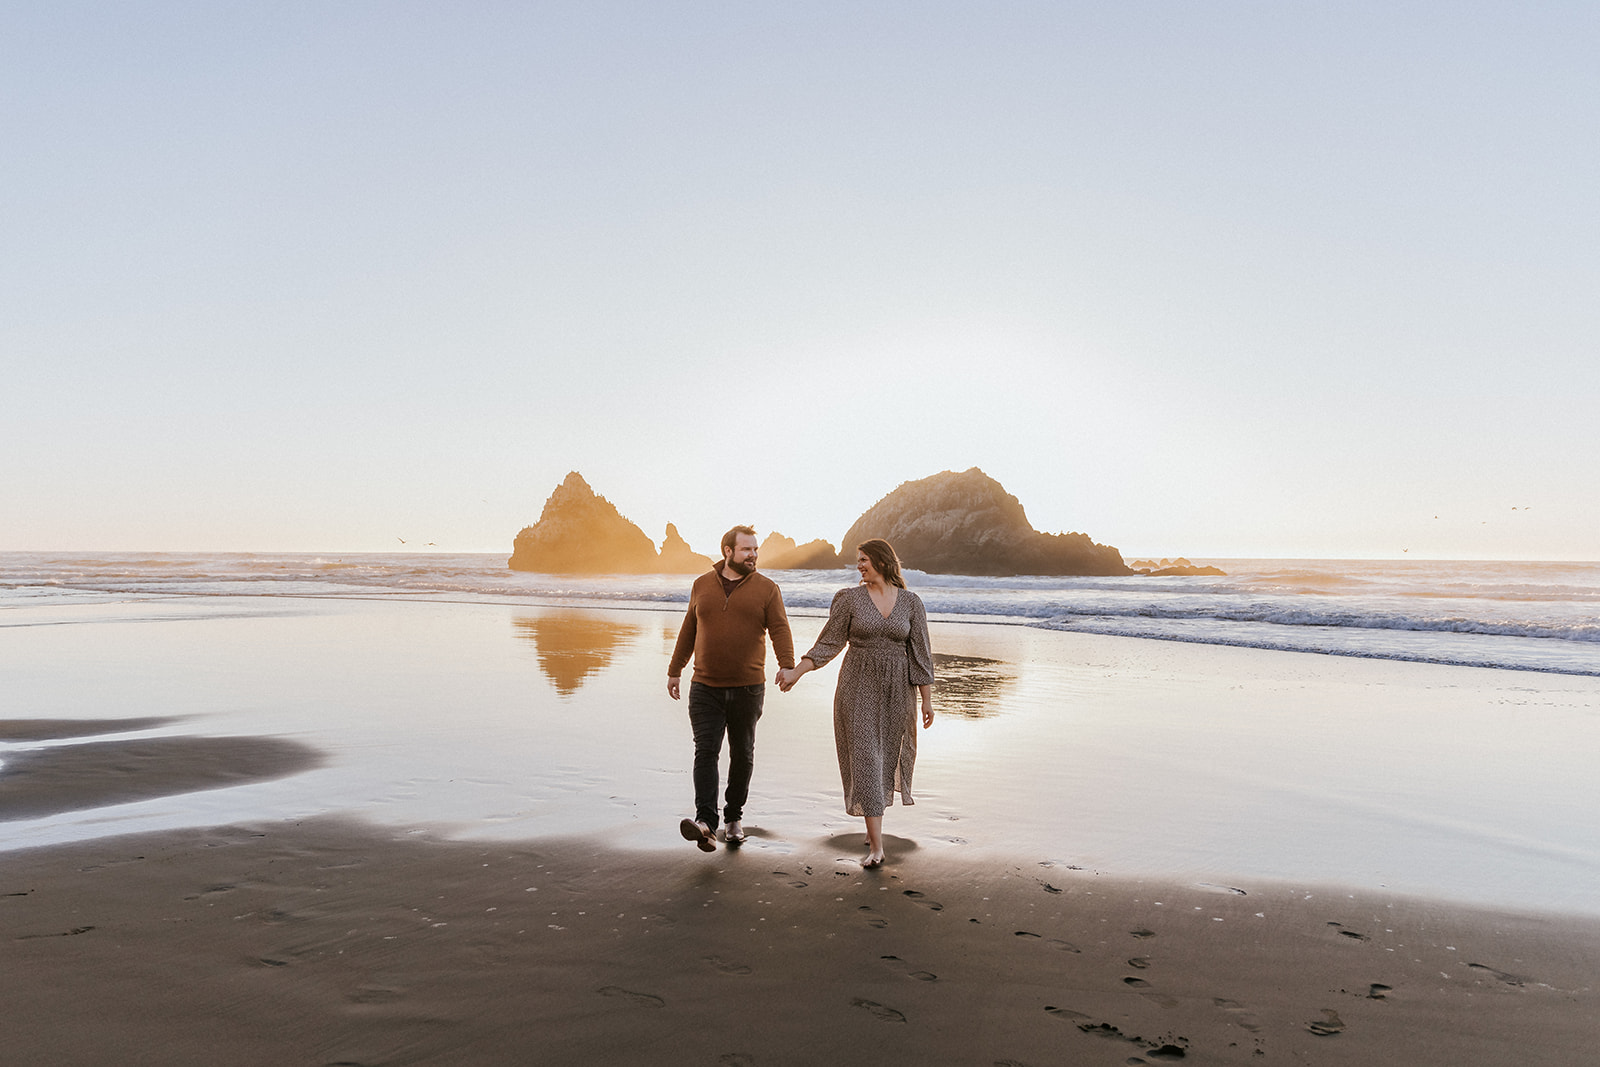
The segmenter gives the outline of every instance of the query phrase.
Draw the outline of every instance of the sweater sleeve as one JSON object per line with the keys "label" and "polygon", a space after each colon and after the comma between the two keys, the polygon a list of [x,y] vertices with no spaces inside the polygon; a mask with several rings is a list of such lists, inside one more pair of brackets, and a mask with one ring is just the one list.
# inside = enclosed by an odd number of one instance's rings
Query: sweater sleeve
{"label": "sweater sleeve", "polygon": [[843,650],[849,641],[851,616],[853,612],[852,590],[848,588],[837,592],[831,604],[829,618],[815,644],[802,658],[809,658],[818,667],[822,667]]}
{"label": "sweater sleeve", "polygon": [[694,651],[697,628],[697,621],[695,611],[694,593],[691,592],[690,601],[685,614],[667,672],[669,678],[679,677]]}
{"label": "sweater sleeve", "polygon": [[766,611],[766,628],[779,666],[785,670],[795,666],[793,638],[780,588],[774,584],[772,594]]}
{"label": "sweater sleeve", "polygon": [[907,640],[909,684],[913,686],[930,685],[934,682],[933,664],[926,613],[923,603],[914,593],[911,600],[911,625]]}

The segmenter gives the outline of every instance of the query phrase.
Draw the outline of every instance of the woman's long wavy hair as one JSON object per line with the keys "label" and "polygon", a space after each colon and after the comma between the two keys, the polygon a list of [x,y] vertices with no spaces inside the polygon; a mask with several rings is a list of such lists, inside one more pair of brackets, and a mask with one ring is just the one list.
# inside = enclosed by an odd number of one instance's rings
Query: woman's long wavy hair
{"label": "woman's long wavy hair", "polygon": [[858,551],[865,554],[871,562],[873,566],[886,582],[902,589],[906,588],[901,572],[901,564],[893,547],[886,540],[879,538],[872,538],[857,545]]}

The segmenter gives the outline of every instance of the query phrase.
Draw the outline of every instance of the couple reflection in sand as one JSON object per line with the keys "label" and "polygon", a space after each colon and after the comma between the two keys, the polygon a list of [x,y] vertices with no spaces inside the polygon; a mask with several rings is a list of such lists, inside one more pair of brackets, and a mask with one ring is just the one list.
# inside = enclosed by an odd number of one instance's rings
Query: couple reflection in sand
{"label": "couple reflection in sand", "polygon": [[931,687],[934,679],[926,612],[919,597],[905,588],[899,560],[889,542],[873,538],[856,547],[860,584],[835,594],[827,623],[814,646],[795,662],[792,637],[779,586],[757,570],[758,542],[751,526],[736,526],[723,535],[720,562],[696,579],[668,670],[667,691],[674,701],[681,698],[681,670],[694,660],[688,707],[695,748],[693,771],[695,815],[680,822],[681,834],[707,853],[716,849],[718,768],[723,738],[729,742],[730,764],[722,814],[725,842],[735,846],[746,840],[742,820],[752,775],[756,725],[761,717],[765,691],[765,648],[769,638],[779,665],[775,682],[786,693],[802,678],[845,653],[834,697],[834,729],[846,811],[865,820],[867,851],[861,865],[872,869],[884,863],[882,818],[897,791],[905,805],[911,805],[918,709],[924,729],[932,724]]}

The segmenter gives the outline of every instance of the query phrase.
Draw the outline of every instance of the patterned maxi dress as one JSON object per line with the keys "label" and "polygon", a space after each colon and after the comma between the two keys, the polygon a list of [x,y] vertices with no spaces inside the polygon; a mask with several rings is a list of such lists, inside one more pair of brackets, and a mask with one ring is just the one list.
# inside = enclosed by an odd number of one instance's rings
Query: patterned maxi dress
{"label": "patterned maxi dress", "polygon": [[834,700],[834,728],[846,809],[852,816],[882,816],[897,791],[906,805],[915,803],[911,792],[917,742],[915,687],[934,682],[925,608],[918,596],[901,588],[889,618],[882,617],[865,585],[840,590],[833,599],[829,619],[813,648],[804,655],[820,668],[848,646],[838,678]]}

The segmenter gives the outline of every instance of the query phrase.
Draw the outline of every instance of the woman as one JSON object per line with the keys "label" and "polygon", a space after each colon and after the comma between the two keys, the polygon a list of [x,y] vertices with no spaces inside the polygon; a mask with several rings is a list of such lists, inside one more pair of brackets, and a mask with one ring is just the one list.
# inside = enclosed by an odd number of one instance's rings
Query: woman
{"label": "woman", "polygon": [[868,852],[861,865],[874,869],[883,863],[882,815],[898,790],[905,805],[914,804],[911,789],[916,751],[914,691],[919,694],[923,728],[932,724],[931,687],[933,676],[925,609],[919,597],[905,588],[896,554],[887,541],[875,538],[858,545],[857,567],[862,583],[838,592],[832,602],[829,619],[817,641],[794,668],[778,671],[777,684],[785,693],[807,672],[823,666],[848,645],[833,699],[835,735],[847,813],[865,819]]}

